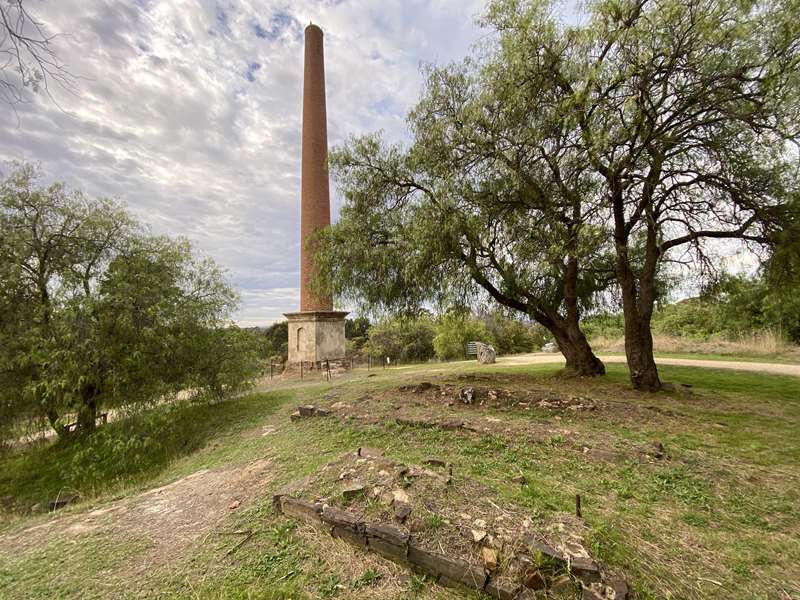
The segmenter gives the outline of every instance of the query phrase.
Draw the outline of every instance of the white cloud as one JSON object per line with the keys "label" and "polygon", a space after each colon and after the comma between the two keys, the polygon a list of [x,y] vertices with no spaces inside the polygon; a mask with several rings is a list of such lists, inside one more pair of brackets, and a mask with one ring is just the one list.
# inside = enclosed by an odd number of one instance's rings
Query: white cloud
{"label": "white cloud", "polygon": [[57,39],[59,55],[78,79],[76,96],[52,90],[63,111],[45,97],[33,96],[31,103],[0,113],[0,160],[38,160],[48,178],[62,180],[91,194],[118,197],[156,232],[186,236],[228,270],[243,299],[240,322],[249,324],[268,323],[297,308],[299,272],[299,171],[302,77],[302,28],[311,20],[325,29],[329,141],[334,146],[350,135],[380,129],[392,140],[405,135],[405,115],[417,99],[421,82],[420,63],[458,60],[483,33],[473,23],[484,2],[457,0],[136,0],[49,0],[34,7],[48,31],[68,34]]}

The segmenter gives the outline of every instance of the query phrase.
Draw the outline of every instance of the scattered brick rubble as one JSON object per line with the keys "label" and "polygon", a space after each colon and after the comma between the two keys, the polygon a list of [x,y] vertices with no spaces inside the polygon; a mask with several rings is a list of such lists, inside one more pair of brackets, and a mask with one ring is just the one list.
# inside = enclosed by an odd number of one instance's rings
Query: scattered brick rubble
{"label": "scattered brick rubble", "polygon": [[404,465],[386,458],[380,449],[361,448],[325,466],[318,472],[282,488],[273,495],[274,508],[287,516],[328,530],[332,536],[422,573],[446,587],[463,587],[480,591],[500,600],[522,600],[557,596],[593,600],[619,600],[628,598],[626,581],[592,559],[582,543],[584,524],[568,514],[536,529],[530,519],[513,507],[501,507],[490,500],[490,491],[474,480],[453,477],[452,468],[447,462],[435,457],[423,461],[423,465]]}

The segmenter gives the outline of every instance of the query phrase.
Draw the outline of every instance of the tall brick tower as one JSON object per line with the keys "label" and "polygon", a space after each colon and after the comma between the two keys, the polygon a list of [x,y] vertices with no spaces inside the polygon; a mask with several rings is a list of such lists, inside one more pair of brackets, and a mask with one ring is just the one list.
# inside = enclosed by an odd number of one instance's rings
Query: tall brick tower
{"label": "tall brick tower", "polygon": [[301,169],[301,205],[300,312],[286,313],[288,324],[289,363],[297,363],[303,361],[315,363],[326,360],[337,360],[345,357],[345,318],[347,312],[334,311],[332,297],[315,294],[311,285],[315,276],[314,249],[310,239],[316,231],[330,225],[329,179],[327,161],[327,125],[324,65],[323,32],[318,26],[311,24],[305,30],[305,45]]}

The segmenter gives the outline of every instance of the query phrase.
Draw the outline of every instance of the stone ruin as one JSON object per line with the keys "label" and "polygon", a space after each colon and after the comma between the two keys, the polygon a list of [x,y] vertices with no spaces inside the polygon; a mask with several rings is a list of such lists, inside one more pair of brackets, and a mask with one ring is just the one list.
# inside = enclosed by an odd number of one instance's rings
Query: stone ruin
{"label": "stone ruin", "polygon": [[519,508],[508,506],[501,507],[491,500],[492,491],[476,481],[453,474],[452,466],[437,458],[427,459],[419,465],[406,465],[385,457],[382,450],[359,448],[326,465],[314,474],[283,487],[272,496],[275,509],[286,516],[327,530],[331,535],[365,551],[372,552],[422,574],[443,586],[478,591],[501,600],[517,600],[555,597],[588,600],[621,600],[629,597],[625,579],[592,558],[582,542],[584,526],[581,520],[571,515],[561,514],[550,522],[536,525]]}

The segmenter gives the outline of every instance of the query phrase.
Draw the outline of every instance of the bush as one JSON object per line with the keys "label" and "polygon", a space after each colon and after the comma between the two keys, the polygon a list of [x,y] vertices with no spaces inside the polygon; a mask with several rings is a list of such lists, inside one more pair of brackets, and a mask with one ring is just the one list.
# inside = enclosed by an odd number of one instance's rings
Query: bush
{"label": "bush", "polygon": [[481,317],[489,333],[494,341],[494,346],[498,355],[525,353],[539,350],[549,338],[549,334],[541,325],[523,322],[506,316],[499,312],[494,312]]}
{"label": "bush", "polygon": [[448,360],[464,358],[467,342],[478,341],[493,345],[495,345],[495,341],[488,329],[485,322],[470,315],[448,313],[440,317],[436,324],[436,335],[432,342],[437,357],[441,360]]}
{"label": "bush", "polygon": [[394,318],[383,321],[369,328],[367,341],[363,348],[365,353],[375,358],[389,357],[394,360],[409,361],[426,361],[434,356],[433,340],[436,330],[432,320],[427,315],[415,318]]}

